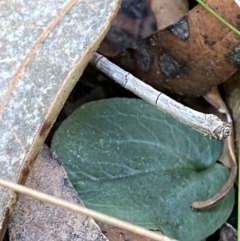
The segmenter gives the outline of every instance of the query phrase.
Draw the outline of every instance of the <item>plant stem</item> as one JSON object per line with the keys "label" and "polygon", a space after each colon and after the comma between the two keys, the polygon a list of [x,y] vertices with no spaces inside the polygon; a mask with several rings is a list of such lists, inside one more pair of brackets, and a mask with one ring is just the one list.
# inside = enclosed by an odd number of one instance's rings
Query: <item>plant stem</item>
{"label": "plant stem", "polygon": [[197,2],[211,14],[227,27],[235,33],[240,36],[240,31],[228,22],[217,13],[202,0],[196,0]]}

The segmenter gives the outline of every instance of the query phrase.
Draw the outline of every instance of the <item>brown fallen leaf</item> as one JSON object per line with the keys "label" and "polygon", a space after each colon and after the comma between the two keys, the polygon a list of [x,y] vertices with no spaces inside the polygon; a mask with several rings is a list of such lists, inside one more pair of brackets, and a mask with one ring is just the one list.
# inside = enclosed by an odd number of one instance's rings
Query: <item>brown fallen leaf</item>
{"label": "brown fallen leaf", "polygon": [[[69,94],[104,37],[119,7],[120,1],[95,0],[81,1],[74,0],[56,1],[28,1],[23,3],[10,0],[1,2],[0,13],[0,71],[1,75],[0,104],[0,160],[1,164],[0,177],[15,182],[24,183],[42,144]],[[7,226],[8,219],[17,200],[17,195],[6,189],[0,187],[0,240],[2,240]]]}
{"label": "brown fallen leaf", "polygon": [[[128,49],[110,60],[114,62],[140,79],[146,82],[155,88],[166,93],[175,93],[179,95],[192,96],[201,96],[205,94],[214,87],[225,81],[231,75],[235,72],[240,64],[238,57],[240,53],[240,38],[199,5],[189,11],[188,15],[176,23],[163,30],[158,31],[141,41],[135,49]],[[240,10],[234,1],[223,0],[221,1],[207,0],[206,3],[225,19],[235,27],[239,26],[240,22],[239,16]]]}
{"label": "brown fallen leaf", "polygon": [[188,13],[189,9],[189,7],[188,0],[150,0],[150,5],[156,19],[157,29],[159,30],[163,29],[172,24],[174,24],[179,21],[182,17]]}
{"label": "brown fallen leaf", "polygon": [[[209,92],[204,95],[205,100],[218,110],[219,113],[222,113],[228,116],[229,114],[229,112],[225,103],[220,95],[219,91],[217,87],[213,87]],[[228,121],[232,121],[230,115]]]}
{"label": "brown fallen leaf", "polygon": [[[35,240],[39,241],[54,240],[68,240],[107,241],[107,239],[96,224],[93,219],[67,210],[38,200],[28,196],[20,195],[19,200],[16,205],[8,227],[10,241],[31,241]],[[26,186],[63,199],[72,202],[83,205],[81,200],[75,190],[68,178],[66,173],[59,161],[49,149],[47,146],[43,146],[35,162],[26,182]]]}

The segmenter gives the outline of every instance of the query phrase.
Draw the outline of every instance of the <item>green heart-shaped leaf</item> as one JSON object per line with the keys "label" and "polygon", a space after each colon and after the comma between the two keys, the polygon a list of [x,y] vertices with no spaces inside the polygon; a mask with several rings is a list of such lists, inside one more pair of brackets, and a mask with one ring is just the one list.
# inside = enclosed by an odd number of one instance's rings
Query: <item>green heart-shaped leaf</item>
{"label": "green heart-shaped leaf", "polygon": [[63,123],[54,136],[52,146],[62,161],[71,181],[80,195],[86,206],[121,219],[152,229],[159,229],[165,234],[183,241],[200,241],[211,234],[224,223],[230,214],[234,203],[234,191],[232,190],[226,197],[213,207],[203,211],[193,211],[190,206],[193,202],[205,200],[216,194],[228,179],[229,170],[216,162],[222,151],[222,142],[210,139],[187,127],[143,101],[134,99],[120,99],[116,98],[88,103],[77,110]]}

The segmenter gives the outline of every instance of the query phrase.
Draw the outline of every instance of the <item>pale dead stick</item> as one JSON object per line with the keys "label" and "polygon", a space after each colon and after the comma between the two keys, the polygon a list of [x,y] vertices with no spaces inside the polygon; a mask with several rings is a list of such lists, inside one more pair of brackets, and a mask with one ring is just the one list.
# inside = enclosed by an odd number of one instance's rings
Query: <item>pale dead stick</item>
{"label": "pale dead stick", "polygon": [[[228,136],[228,141],[231,141],[232,136],[230,136],[232,128],[231,124],[226,122],[221,121],[218,117],[212,114],[205,114],[191,109],[179,103],[153,88],[122,69],[113,63],[103,56],[97,53],[95,53],[91,61],[91,63],[99,70],[115,81],[126,89],[132,92],[138,96],[151,104],[155,106],[160,110],[170,115],[179,121],[186,125],[191,127],[196,130],[205,135],[216,138],[220,140],[224,139]],[[212,198],[205,201],[198,202],[194,202],[192,206],[193,208],[200,209],[206,208],[211,206],[224,197],[229,191],[232,187],[236,178],[237,169],[236,165],[233,164],[231,168],[231,173],[229,179],[220,191]],[[231,161],[234,163],[234,160]]]}
{"label": "pale dead stick", "polygon": [[106,58],[96,52],[91,60],[91,64],[95,66],[99,70],[115,81],[126,89],[132,92],[138,96],[151,104],[155,106],[160,110],[170,115],[182,123],[186,125],[191,127],[201,133],[207,136],[215,138],[220,140],[224,139],[231,134],[231,125],[228,123],[221,120],[216,116],[212,114],[206,114],[196,111],[185,106],[181,104],[174,100],[140,80],[135,77],[121,68],[114,64]]}
{"label": "pale dead stick", "polygon": [[143,236],[154,240],[163,241],[177,241],[176,239],[172,239],[162,234],[153,232],[144,228],[132,224],[101,213],[87,208],[67,201],[44,193],[15,183],[0,179],[0,185],[6,188],[10,189],[14,191],[37,199],[41,201],[65,208],[73,212],[79,213],[93,218],[107,224],[130,231]]}

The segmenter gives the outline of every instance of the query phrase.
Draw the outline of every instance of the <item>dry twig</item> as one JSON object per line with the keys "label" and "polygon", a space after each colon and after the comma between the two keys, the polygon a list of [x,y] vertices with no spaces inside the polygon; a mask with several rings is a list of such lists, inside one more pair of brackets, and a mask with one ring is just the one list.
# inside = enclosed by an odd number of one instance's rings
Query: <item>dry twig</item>
{"label": "dry twig", "polygon": [[231,134],[231,125],[228,123],[222,121],[216,116],[212,114],[206,114],[196,111],[185,106],[179,103],[162,93],[153,88],[122,69],[108,60],[108,59],[97,53],[96,52],[91,61],[92,64],[99,70],[115,81],[126,89],[132,92],[141,98],[155,106],[160,110],[170,115],[176,119],[184,124],[189,126],[203,134],[207,136],[216,138],[220,140],[224,139]]}

